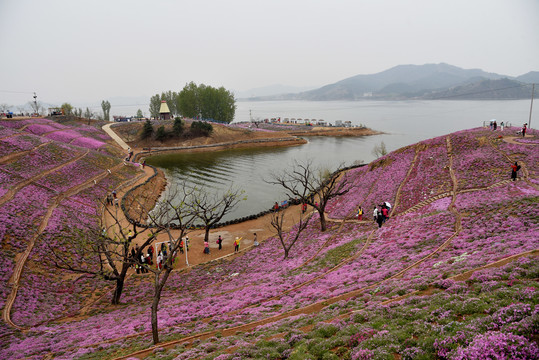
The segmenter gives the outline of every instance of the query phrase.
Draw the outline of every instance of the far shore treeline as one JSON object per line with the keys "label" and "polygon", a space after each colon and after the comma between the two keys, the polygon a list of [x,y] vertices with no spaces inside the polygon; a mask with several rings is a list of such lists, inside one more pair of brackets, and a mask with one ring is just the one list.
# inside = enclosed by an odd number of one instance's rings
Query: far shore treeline
{"label": "far shore treeline", "polygon": [[172,116],[180,116],[192,118],[207,119],[212,119],[229,123],[234,119],[236,107],[234,94],[223,87],[216,88],[202,84],[198,85],[193,82],[189,82],[179,93],[171,91],[164,92],[155,95],[150,98],[149,110],[151,117],[157,118],[159,115],[160,105],[162,100],[166,101]]}

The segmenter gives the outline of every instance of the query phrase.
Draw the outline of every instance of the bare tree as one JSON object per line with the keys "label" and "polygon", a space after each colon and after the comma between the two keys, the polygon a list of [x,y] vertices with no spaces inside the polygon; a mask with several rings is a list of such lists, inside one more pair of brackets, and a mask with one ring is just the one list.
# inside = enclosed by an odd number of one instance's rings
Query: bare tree
{"label": "bare tree", "polygon": [[4,113],[5,112],[9,110],[9,109],[13,106],[5,103],[1,103],[0,106],[0,112]]}
{"label": "bare tree", "polygon": [[299,221],[286,235],[284,232],[284,221],[287,210],[283,209],[282,211],[272,213],[271,220],[270,224],[276,231],[279,238],[281,244],[284,250],[284,259],[288,258],[289,252],[299,238],[300,234],[305,230],[309,222],[312,217],[312,215],[307,216],[307,218],[303,218],[303,212],[300,213]]}
{"label": "bare tree", "polygon": [[[119,304],[129,268],[136,263],[134,259],[139,259],[145,247],[149,245],[160,229],[150,229],[130,224],[125,228],[122,224],[122,218],[118,212],[118,207],[113,205],[103,205],[105,215],[109,220],[109,224],[105,224],[102,217],[96,212],[93,222],[88,225],[84,225],[78,228],[72,226],[73,220],[65,224],[61,240],[68,243],[63,248],[68,248],[71,254],[63,253],[47,241],[49,247],[53,256],[49,261],[56,267],[62,269],[78,273],[83,273],[101,277],[106,280],[115,281],[115,288],[111,300],[114,305]],[[131,250],[133,240],[148,231],[149,235],[133,258]],[[144,212],[139,212],[140,219],[144,218]]]}
{"label": "bare tree", "polygon": [[245,191],[231,188],[224,192],[210,192],[204,189],[194,188],[193,199],[191,211],[195,214],[198,219],[201,220],[205,229],[205,234],[204,241],[209,241],[209,233],[212,227],[219,223],[224,216],[229,213],[238,205],[240,201],[246,199],[241,197],[244,192]]}
{"label": "bare tree", "polygon": [[39,101],[29,101],[28,104],[31,109],[34,112],[32,113],[40,114],[43,107],[42,103]]}
{"label": "bare tree", "polygon": [[173,269],[173,265],[183,238],[187,235],[189,230],[193,225],[196,218],[197,214],[192,211],[192,202],[194,198],[193,190],[189,190],[188,186],[180,186],[181,190],[176,189],[168,194],[164,199],[159,202],[155,209],[148,214],[148,222],[159,231],[167,234],[169,251],[168,256],[164,259],[162,267],[150,267],[145,264],[141,264],[153,273],[154,290],[151,309],[151,313],[152,335],[154,344],[159,343],[158,324],[157,313],[162,291]]}
{"label": "bare tree", "polygon": [[341,170],[337,170],[337,175],[330,174],[329,171],[314,167],[312,160],[308,160],[302,163],[296,161],[291,168],[293,170],[286,170],[279,174],[275,174],[271,179],[265,181],[268,183],[282,186],[286,191],[290,198],[296,198],[305,203],[315,208],[320,215],[321,231],[326,231],[325,209],[329,200],[335,197],[340,196],[348,192],[353,186],[346,173],[338,174]]}

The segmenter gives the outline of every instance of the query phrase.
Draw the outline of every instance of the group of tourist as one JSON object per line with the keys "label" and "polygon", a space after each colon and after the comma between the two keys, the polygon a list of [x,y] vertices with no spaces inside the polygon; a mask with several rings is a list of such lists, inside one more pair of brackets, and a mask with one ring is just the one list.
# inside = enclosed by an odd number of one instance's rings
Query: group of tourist
{"label": "group of tourist", "polygon": [[129,147],[127,151],[127,155],[125,159],[127,161],[131,161],[132,158],[134,153],[132,149]]}
{"label": "group of tourist", "polygon": [[[385,202],[377,206],[374,206],[373,215],[374,222],[376,222],[377,223],[380,228],[384,222],[389,218],[389,214],[391,210],[391,205],[389,202]],[[362,221],[362,216],[363,218],[364,211],[361,206],[358,206],[357,213],[357,219],[358,221]]]}
{"label": "group of tourist", "polygon": [[383,223],[385,223],[388,218],[391,211],[391,205],[389,202],[385,202],[376,207],[375,205],[373,212],[373,217],[374,221],[378,224],[379,228],[381,227]]}
{"label": "group of tourist", "polygon": [[[137,274],[149,272],[148,267],[154,265],[153,257],[154,255],[154,245],[149,246],[146,254],[140,251],[138,244],[137,243],[133,249],[132,247],[130,252],[129,257],[132,261],[133,265],[135,268]],[[157,255],[156,260],[156,267],[159,271],[164,268],[169,255],[167,243],[161,243],[160,249]],[[140,252],[140,256],[139,262],[134,261],[139,253]],[[175,257],[175,254],[173,254],[173,262]]]}
{"label": "group of tourist", "polygon": [[118,207],[119,205],[119,200],[117,196],[117,194],[115,190],[112,191],[112,192],[107,195],[106,200],[107,205],[114,205]]}
{"label": "group of tourist", "polygon": [[[527,131],[527,123],[525,123],[517,134],[522,135],[524,138]],[[498,127],[497,121],[495,120],[491,120],[490,123],[490,129],[494,131],[496,131]],[[500,130],[503,131],[504,129],[504,124],[503,120],[500,124]]]}
{"label": "group of tourist", "polygon": [[522,137],[526,137],[525,136],[527,129],[527,123],[526,123],[524,124],[523,125],[523,126],[521,130]]}
{"label": "group of tourist", "polygon": [[[498,127],[497,121],[495,120],[491,120],[490,123],[490,129],[494,131],[496,131]],[[504,124],[503,120],[500,124],[500,130],[503,131],[504,129]]]}

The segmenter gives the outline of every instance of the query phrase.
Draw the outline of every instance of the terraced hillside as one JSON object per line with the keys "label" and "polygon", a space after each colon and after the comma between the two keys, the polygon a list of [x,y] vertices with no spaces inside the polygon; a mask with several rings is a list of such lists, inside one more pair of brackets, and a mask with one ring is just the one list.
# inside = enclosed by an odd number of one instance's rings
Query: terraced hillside
{"label": "terraced hillside", "polygon": [[[158,314],[162,343],[152,347],[150,329],[151,280],[148,275],[133,275],[120,306],[110,307],[104,297],[91,303],[82,295],[92,291],[106,292],[106,285],[82,277],[69,284],[47,274],[36,265],[25,270],[11,314],[12,326],[3,325],[1,358],[101,359],[106,358],[191,359],[423,359],[538,358],[539,296],[539,215],[539,138],[536,131],[525,139],[511,139],[514,129],[495,132],[484,129],[472,129],[418,143],[391,153],[366,166],[349,171],[357,187],[328,205],[329,229],[320,233],[318,222],[312,220],[285,261],[277,238],[270,238],[239,256],[172,273],[162,297]],[[30,223],[21,227],[10,224],[2,241],[4,273],[12,274],[21,252],[30,247],[40,249],[34,237],[36,224],[49,221],[46,210],[54,205],[58,217],[82,203],[55,189],[45,173],[84,159],[95,150],[73,147],[73,155],[61,162],[51,154],[50,164],[24,178],[24,171],[5,156],[9,183],[4,194],[14,187],[27,197],[39,188],[38,197],[10,205],[10,200],[2,202],[3,217],[16,211]],[[370,218],[370,208],[385,201],[394,204],[390,218],[380,229]],[[510,165],[517,160],[522,166],[517,181],[509,181]],[[358,205],[367,210],[362,222],[352,218]],[[30,148],[37,153],[46,148],[43,136]],[[43,250],[32,250],[30,256],[37,265]],[[83,304],[89,311],[76,317]],[[47,205],[39,212],[35,203]],[[61,181],[56,189],[64,189]]]}
{"label": "terraced hillside", "polygon": [[92,279],[60,272],[50,265],[51,252],[50,247],[62,247],[55,239],[60,238],[66,224],[64,219],[69,220],[68,226],[85,230],[98,225],[99,202],[105,194],[139,173],[136,168],[124,165],[119,159],[120,154],[116,148],[107,144],[110,139],[102,130],[86,125],[63,125],[47,119],[28,119],[24,120],[0,121],[0,206],[1,270],[0,305],[3,310],[3,322],[0,328],[0,337],[12,333],[13,329],[24,329],[75,313],[86,303],[85,298],[89,291],[94,291],[104,285]]}

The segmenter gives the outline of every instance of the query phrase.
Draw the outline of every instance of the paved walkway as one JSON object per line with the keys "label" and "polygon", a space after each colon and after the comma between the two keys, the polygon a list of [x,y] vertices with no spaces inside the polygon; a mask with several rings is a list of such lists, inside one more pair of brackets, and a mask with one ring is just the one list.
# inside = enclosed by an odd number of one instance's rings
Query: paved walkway
{"label": "paved walkway", "polygon": [[113,125],[113,123],[110,123],[103,126],[102,127],[103,130],[113,139],[125,150],[126,150],[130,147],[111,129],[111,125]]}

